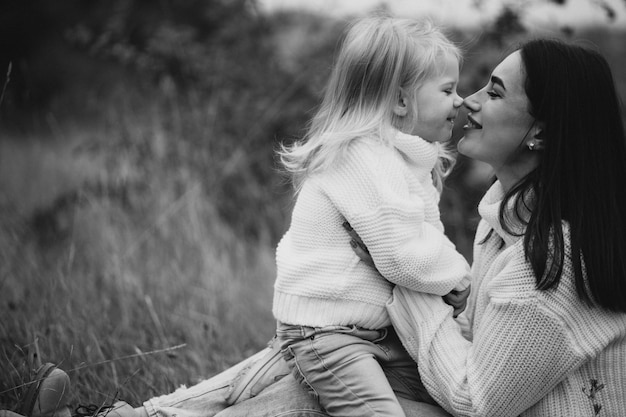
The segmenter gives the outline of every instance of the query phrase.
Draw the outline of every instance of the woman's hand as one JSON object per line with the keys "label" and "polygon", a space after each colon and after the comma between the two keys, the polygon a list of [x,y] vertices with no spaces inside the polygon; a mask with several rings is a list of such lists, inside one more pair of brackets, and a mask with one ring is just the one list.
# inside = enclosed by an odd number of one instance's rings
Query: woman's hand
{"label": "woman's hand", "polygon": [[350,237],[351,237],[350,244],[353,250],[358,257],[364,262],[368,265],[376,269],[373,259],[366,246],[363,242],[360,237],[346,220],[342,225],[347,231]]}
{"label": "woman's hand", "polygon": [[[351,238],[350,243],[351,246],[356,255],[364,262],[368,265],[376,269],[373,259],[366,246],[363,242],[360,237],[346,220],[342,225],[346,230]],[[453,307],[453,317],[457,317],[460,313],[464,311],[466,307],[468,297],[470,293],[470,287],[460,291],[454,290],[442,297],[445,303]]]}

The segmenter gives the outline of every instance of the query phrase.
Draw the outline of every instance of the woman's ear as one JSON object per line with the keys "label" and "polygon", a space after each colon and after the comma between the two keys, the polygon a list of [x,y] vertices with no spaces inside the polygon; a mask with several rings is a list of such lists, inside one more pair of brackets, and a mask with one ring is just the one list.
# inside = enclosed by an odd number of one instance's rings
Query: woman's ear
{"label": "woman's ear", "polygon": [[544,140],[544,131],[545,125],[544,123],[537,120],[533,124],[533,128],[531,132],[532,138],[539,140]]}
{"label": "woman's ear", "polygon": [[400,88],[399,94],[398,96],[398,100],[395,105],[393,110],[395,115],[399,117],[405,117],[408,113],[408,98],[403,88]]}
{"label": "woman's ear", "polygon": [[534,125],[531,131],[531,138],[527,143],[527,147],[532,151],[540,150],[544,149],[544,123],[537,121],[532,125]]}

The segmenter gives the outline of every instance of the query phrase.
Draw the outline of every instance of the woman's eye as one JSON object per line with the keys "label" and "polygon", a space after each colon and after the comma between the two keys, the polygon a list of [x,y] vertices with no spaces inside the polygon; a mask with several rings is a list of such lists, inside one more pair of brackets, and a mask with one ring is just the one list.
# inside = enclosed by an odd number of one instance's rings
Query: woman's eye
{"label": "woman's eye", "polygon": [[500,95],[494,91],[487,91],[487,95],[492,98],[496,98],[501,96]]}

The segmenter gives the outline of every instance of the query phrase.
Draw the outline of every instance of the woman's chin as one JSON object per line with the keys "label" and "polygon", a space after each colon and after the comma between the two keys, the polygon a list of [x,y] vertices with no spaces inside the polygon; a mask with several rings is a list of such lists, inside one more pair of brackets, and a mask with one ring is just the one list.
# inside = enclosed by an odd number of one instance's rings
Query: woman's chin
{"label": "woman's chin", "polygon": [[457,149],[459,154],[470,157],[471,156],[466,153],[468,151],[467,140],[465,136],[464,136],[460,138],[457,144]]}
{"label": "woman's chin", "polygon": [[482,161],[481,153],[480,148],[476,146],[476,145],[472,140],[465,137],[462,137],[457,144],[457,150],[459,154],[471,159]]}

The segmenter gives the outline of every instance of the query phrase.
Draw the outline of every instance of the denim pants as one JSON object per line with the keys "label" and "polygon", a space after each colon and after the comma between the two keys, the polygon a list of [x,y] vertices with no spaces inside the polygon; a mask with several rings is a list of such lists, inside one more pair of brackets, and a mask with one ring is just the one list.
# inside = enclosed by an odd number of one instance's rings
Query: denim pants
{"label": "denim pants", "polygon": [[[171,393],[150,399],[143,404],[143,408],[150,417],[304,417],[319,417],[327,415],[318,403],[289,375],[268,387],[256,397],[229,407],[225,399],[228,394],[229,388],[239,372],[256,359],[264,355],[266,349],[217,375],[189,387],[182,387]],[[406,399],[399,395],[399,400],[407,417],[451,417],[441,407]]]}
{"label": "denim pants", "polygon": [[420,380],[417,366],[403,348],[392,327],[379,330],[362,329],[355,326],[334,326],[318,327],[296,326],[278,322],[277,335],[284,356],[294,376],[320,403],[331,416],[405,416],[396,395],[411,399],[429,402],[433,399],[428,395]]}

